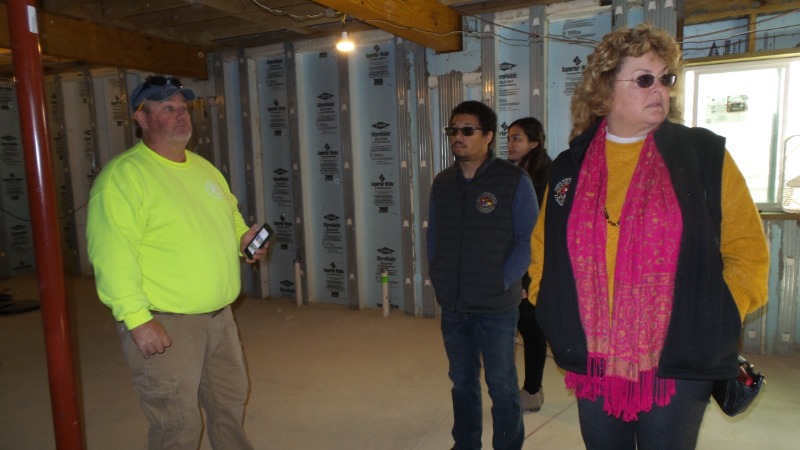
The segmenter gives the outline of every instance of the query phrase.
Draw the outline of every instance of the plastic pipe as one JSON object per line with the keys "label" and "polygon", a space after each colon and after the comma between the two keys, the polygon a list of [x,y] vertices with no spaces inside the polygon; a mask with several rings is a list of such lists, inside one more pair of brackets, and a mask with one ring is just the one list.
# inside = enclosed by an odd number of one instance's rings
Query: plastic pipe
{"label": "plastic pipe", "polygon": [[383,317],[388,317],[390,312],[389,293],[388,272],[385,267],[381,269],[382,300],[383,312]]}

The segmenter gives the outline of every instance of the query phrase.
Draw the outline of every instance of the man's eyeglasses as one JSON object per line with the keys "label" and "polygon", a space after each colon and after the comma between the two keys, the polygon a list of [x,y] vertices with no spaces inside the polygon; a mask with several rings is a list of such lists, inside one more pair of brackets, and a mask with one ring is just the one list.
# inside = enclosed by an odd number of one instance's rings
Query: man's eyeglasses
{"label": "man's eyeglasses", "polygon": [[[154,76],[150,76],[146,78],[146,79],[140,91],[141,92],[145,92],[149,87],[154,86],[160,86],[171,85],[178,88],[183,88],[180,80],[174,77]],[[145,103],[144,98],[136,109],[137,112],[143,109]]]}
{"label": "man's eyeglasses", "polygon": [[635,81],[637,85],[641,88],[648,88],[652,86],[657,78],[662,85],[666,87],[670,87],[674,86],[677,80],[677,75],[669,73],[657,77],[652,74],[644,74],[639,76],[634,79],[623,80],[619,79],[614,81]]}
{"label": "man's eyeglasses", "polygon": [[466,137],[471,136],[475,133],[476,130],[484,131],[484,128],[468,126],[466,127],[460,127],[462,128],[454,127],[444,127],[443,130],[446,135],[451,137],[456,136],[460,131],[462,135]]}

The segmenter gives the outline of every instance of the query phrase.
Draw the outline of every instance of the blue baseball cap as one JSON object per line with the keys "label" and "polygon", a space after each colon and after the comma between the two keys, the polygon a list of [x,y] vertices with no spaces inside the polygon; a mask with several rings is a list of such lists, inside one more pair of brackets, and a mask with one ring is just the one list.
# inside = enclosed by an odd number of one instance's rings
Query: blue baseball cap
{"label": "blue baseball cap", "polygon": [[135,112],[146,100],[155,101],[163,101],[181,92],[187,101],[195,100],[196,95],[192,89],[184,87],[177,78],[172,77],[154,76],[150,76],[143,82],[136,87],[131,95],[131,106]]}

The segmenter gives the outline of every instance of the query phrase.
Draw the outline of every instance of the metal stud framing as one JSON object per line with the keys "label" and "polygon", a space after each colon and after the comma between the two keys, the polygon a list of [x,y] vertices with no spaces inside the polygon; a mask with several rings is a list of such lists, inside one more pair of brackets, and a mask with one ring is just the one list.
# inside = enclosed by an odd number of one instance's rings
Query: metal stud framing
{"label": "metal stud framing", "polygon": [[489,106],[494,110],[497,111],[496,98],[496,87],[497,67],[496,56],[497,52],[495,34],[495,25],[491,16],[482,16],[478,23],[481,39],[482,99],[483,103]]}
{"label": "metal stud framing", "polygon": [[[423,250],[427,247],[427,240],[426,233],[428,228],[429,214],[429,195],[434,176],[434,159],[436,158],[433,146],[433,133],[439,130],[432,130],[431,106],[426,68],[427,68],[426,50],[415,45],[414,52],[414,69],[416,90],[417,126],[417,139],[419,150],[419,197],[421,224],[420,230]],[[429,270],[427,256],[418,258],[421,265],[421,276],[423,280],[422,293],[422,314],[426,317],[434,317],[436,313],[436,303],[433,288],[428,274]]]}
{"label": "metal stud framing", "polygon": [[340,104],[340,131],[342,162],[342,175],[344,210],[346,222],[345,231],[345,242],[347,266],[346,270],[347,278],[347,304],[352,309],[362,309],[365,305],[360,296],[358,283],[359,279],[356,243],[356,216],[354,196],[353,157],[352,142],[350,96],[349,89],[349,58],[340,54],[337,60]]}
{"label": "metal stud framing", "polygon": [[[438,76],[439,110],[439,123],[446,126],[449,122],[451,112],[464,98],[463,74],[461,72],[453,71],[447,74]],[[453,164],[453,157],[448,147],[447,139],[441,139],[440,147],[438,151],[439,166],[442,171]],[[434,130],[434,132],[439,132],[439,130]]]}
{"label": "metal stud framing", "polygon": [[299,295],[299,302],[308,303],[308,290],[307,263],[304,257],[306,250],[303,214],[304,208],[302,190],[299,183],[302,178],[302,168],[299,150],[299,140],[298,93],[297,71],[294,47],[292,43],[285,43],[284,48],[284,53],[286,60],[286,74],[288,107],[292,181],[294,185],[292,191],[295,220],[294,225],[294,234],[296,253],[296,261],[300,267],[300,279],[295,279],[296,289],[295,295]]}
{"label": "metal stud framing", "polygon": [[398,37],[395,41],[395,76],[397,103],[398,152],[400,165],[399,173],[400,216],[401,224],[402,268],[398,273],[398,277],[401,284],[403,307],[404,313],[414,315],[416,307],[413,282],[414,276],[413,250],[414,242],[414,211],[412,206],[414,190],[412,186],[411,160],[412,156],[410,122],[409,87],[408,72],[409,64],[405,41]]}
{"label": "metal stud framing", "polygon": [[529,17],[530,23],[530,31],[531,35],[529,47],[530,99],[531,103],[530,108],[530,112],[532,116],[537,118],[544,122],[546,117],[544,99],[543,95],[546,87],[545,77],[546,73],[546,61],[544,40],[541,36],[546,34],[545,26],[546,20],[546,7],[541,5],[530,7]]}

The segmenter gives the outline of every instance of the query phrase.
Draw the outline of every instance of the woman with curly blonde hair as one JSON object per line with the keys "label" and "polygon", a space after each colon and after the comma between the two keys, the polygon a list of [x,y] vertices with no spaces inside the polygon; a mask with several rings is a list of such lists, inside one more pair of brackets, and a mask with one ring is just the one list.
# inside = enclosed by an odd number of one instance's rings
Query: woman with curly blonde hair
{"label": "woman with curly blonde hair", "polygon": [[607,34],[591,56],[571,106],[573,125],[569,149],[559,154],[550,168],[544,206],[532,236],[529,299],[536,304],[536,314],[558,365],[566,371],[565,384],[577,397],[582,436],[587,449],[657,449],[686,450],[694,448],[714,381],[737,376],[737,348],[744,316],[766,303],[769,256],[761,221],[744,179],[725,147],[725,139],[707,130],[679,124],[681,51],[671,35],[646,23]]}
{"label": "woman with curly blonde hair", "polygon": [[[638,58],[651,53],[661,59],[664,63],[666,72],[670,74],[679,74],[683,68],[681,51],[670,34],[664,30],[646,25],[632,29],[616,31],[607,35],[588,58],[588,64],[583,76],[583,81],[576,89],[573,95],[571,105],[572,128],[570,139],[576,137],[596,122],[598,118],[607,116],[613,107],[611,103],[616,85],[615,81],[625,58]],[[675,122],[682,122],[682,81],[676,76],[668,92],[670,100],[667,118]]]}

